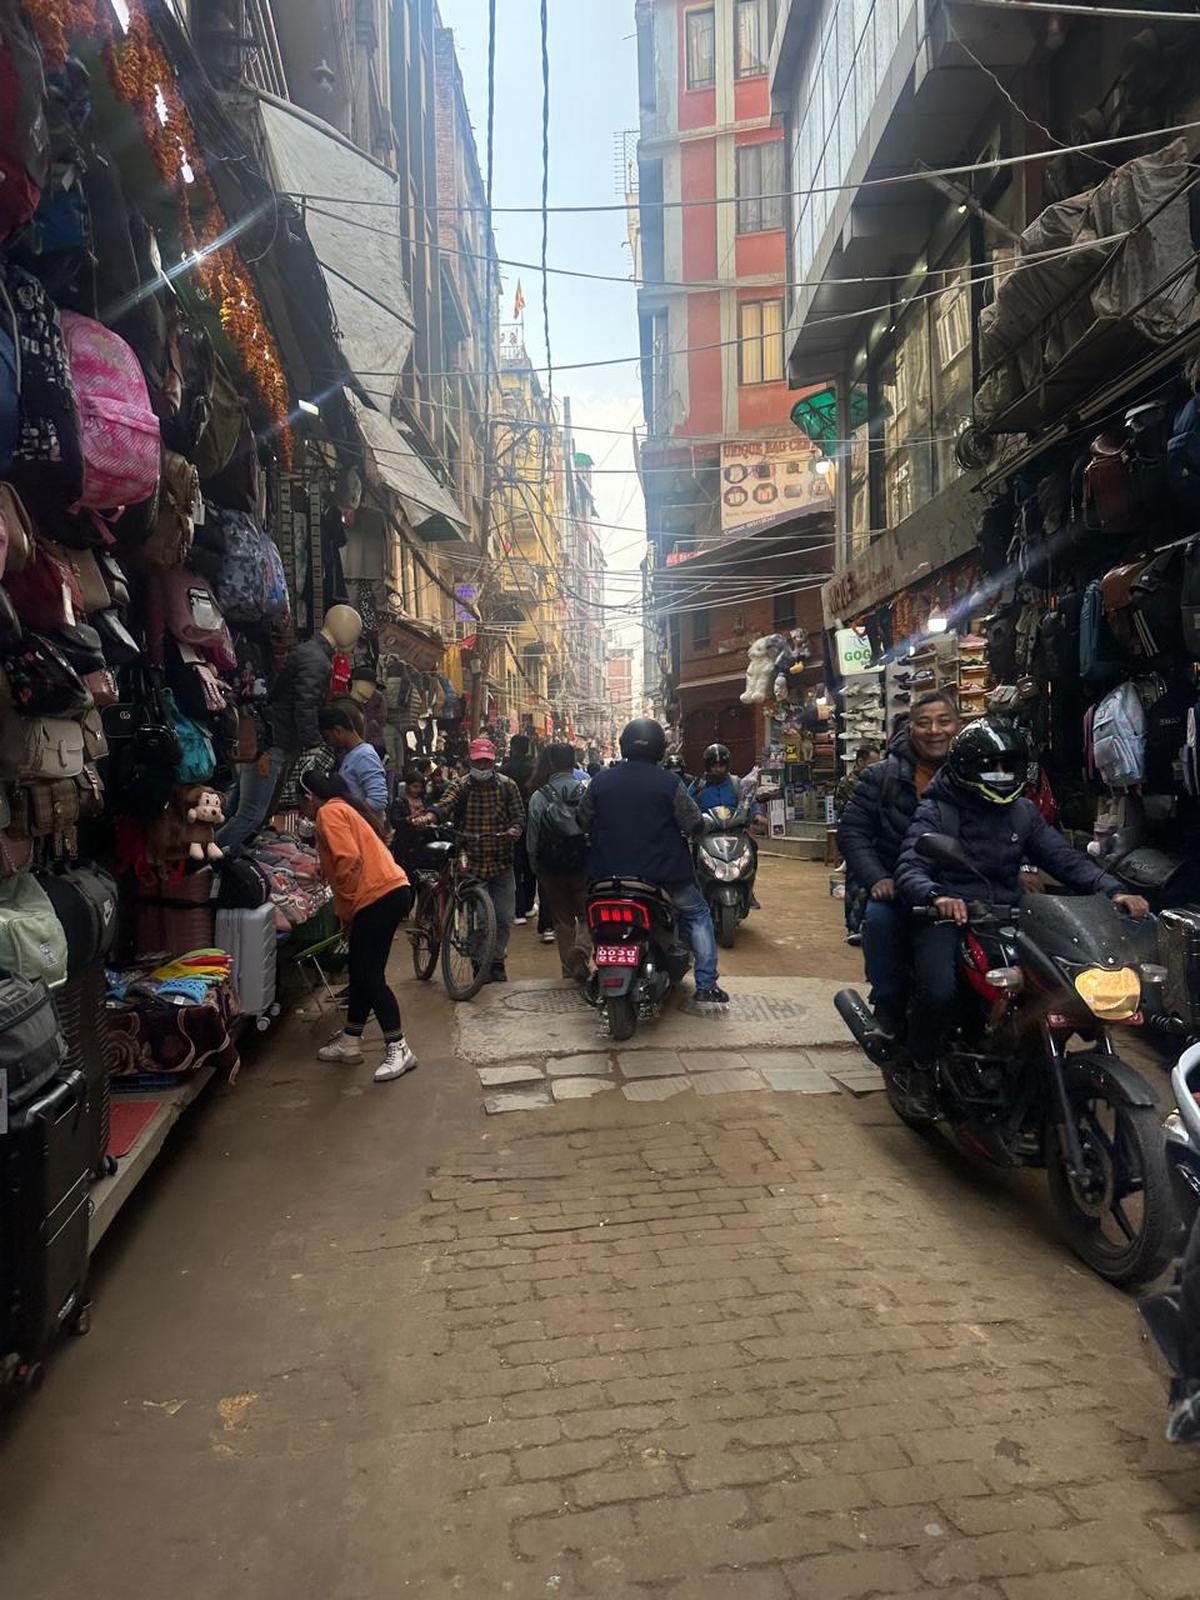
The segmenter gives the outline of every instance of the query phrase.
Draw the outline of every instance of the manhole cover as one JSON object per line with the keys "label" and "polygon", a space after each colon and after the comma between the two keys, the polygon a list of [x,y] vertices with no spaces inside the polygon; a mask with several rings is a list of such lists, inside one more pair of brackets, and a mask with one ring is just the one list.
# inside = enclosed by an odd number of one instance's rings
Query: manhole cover
{"label": "manhole cover", "polygon": [[505,1009],[529,1013],[546,1014],[563,1014],[584,1012],[589,1009],[586,1001],[578,990],[541,990],[515,993],[505,996],[503,1003]]}

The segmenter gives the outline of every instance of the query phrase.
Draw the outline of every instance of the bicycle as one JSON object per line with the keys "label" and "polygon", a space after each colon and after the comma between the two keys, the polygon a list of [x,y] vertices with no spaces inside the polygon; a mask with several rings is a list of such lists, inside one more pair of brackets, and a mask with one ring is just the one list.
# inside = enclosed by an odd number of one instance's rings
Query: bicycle
{"label": "bicycle", "polygon": [[430,980],[440,957],[444,984],[452,1000],[465,1001],[474,997],[488,980],[495,958],[497,927],[495,909],[487,890],[470,868],[465,844],[479,835],[438,829],[424,846],[428,854],[442,857],[440,867],[417,871],[417,895],[409,931],[415,976],[422,981]]}

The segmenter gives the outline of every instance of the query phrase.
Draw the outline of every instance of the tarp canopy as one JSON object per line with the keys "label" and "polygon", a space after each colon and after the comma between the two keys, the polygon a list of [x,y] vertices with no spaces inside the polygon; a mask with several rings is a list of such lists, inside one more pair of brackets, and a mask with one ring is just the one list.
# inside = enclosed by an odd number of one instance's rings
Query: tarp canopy
{"label": "tarp canopy", "polygon": [[[789,413],[792,423],[827,453],[836,453],[834,449],[838,441],[837,398],[836,388],[831,386],[815,390],[800,398]],[[849,424],[852,432],[869,420],[868,396],[865,389],[857,386],[851,388],[849,398]]]}
{"label": "tarp canopy", "polygon": [[390,395],[411,348],[414,331],[413,314],[401,263],[399,189],[397,177],[348,142],[337,130],[295,106],[259,90],[260,113],[273,175],[279,191],[295,197],[302,208],[306,230],[323,271],[337,324],[336,333],[348,367],[366,388]]}
{"label": "tarp canopy", "polygon": [[461,538],[467,526],[462,512],[451,495],[435,478],[426,464],[385,415],[365,403],[348,388],[345,393],[357,428],[370,457],[378,481],[397,496],[411,525],[425,539],[435,541]]}

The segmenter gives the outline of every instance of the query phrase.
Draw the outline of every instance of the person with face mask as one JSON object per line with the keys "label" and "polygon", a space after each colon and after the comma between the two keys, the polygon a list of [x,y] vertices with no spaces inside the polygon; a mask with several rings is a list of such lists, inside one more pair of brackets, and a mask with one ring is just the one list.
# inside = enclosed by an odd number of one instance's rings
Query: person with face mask
{"label": "person with face mask", "polygon": [[423,823],[448,822],[467,835],[465,846],[471,871],[482,881],[496,909],[497,939],[490,982],[507,982],[505,962],[514,917],[516,888],[513,867],[515,841],[522,836],[527,816],[518,784],[497,770],[495,745],[484,737],[473,740],[468,749],[469,768],[465,776],[452,779],[435,806],[425,812]]}
{"label": "person with face mask", "polygon": [[703,814],[719,808],[738,809],[739,793],[738,780],[731,774],[731,753],[724,744],[712,744],[704,751],[702,775],[692,783],[689,792]]}

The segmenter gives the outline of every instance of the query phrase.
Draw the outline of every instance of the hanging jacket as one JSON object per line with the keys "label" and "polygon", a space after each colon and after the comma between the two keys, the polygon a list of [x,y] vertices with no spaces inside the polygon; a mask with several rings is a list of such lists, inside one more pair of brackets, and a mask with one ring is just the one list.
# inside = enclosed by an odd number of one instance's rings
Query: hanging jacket
{"label": "hanging jacket", "polygon": [[[1025,862],[1037,866],[1075,893],[1116,895],[1127,890],[1087,856],[1073,849],[1056,827],[1049,825],[1032,801],[1023,797],[1007,806],[995,805],[973,791],[956,787],[944,773],[937,774],[918,807],[902,849],[895,879],[901,898],[911,907],[928,905],[939,895],[974,900],[986,899],[1014,905],[1020,897],[1019,872]],[[927,864],[916,854],[916,841],[927,833],[944,833],[957,840],[980,874]]]}
{"label": "hanging jacket", "polygon": [[919,803],[916,788],[916,759],[907,735],[901,735],[891,746],[886,759],[866,768],[861,774],[840,821],[837,834],[838,847],[847,862],[848,876],[868,890],[881,880],[894,877],[902,844]]}
{"label": "hanging jacket", "polygon": [[321,747],[323,742],[318,722],[319,714],[327,700],[333,669],[334,647],[321,633],[293,648],[287,657],[273,687],[269,703],[269,716],[272,744],[293,754],[301,750]]}

